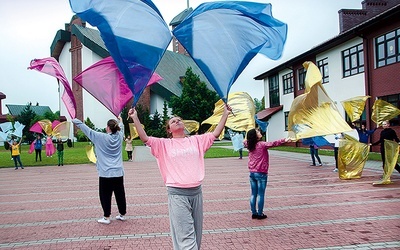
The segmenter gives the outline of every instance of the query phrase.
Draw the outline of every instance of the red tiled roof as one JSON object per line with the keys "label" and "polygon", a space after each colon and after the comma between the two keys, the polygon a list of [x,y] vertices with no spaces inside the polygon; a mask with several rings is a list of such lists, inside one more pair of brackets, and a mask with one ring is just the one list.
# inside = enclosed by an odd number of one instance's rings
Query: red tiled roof
{"label": "red tiled roof", "polygon": [[257,113],[257,118],[261,120],[265,120],[269,119],[272,115],[283,109],[283,105],[280,105],[280,106],[269,108],[267,108]]}

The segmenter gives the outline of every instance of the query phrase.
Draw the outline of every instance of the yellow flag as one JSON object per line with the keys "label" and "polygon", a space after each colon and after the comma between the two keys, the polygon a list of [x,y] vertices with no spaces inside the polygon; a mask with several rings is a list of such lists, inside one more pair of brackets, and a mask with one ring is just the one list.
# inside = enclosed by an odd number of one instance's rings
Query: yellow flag
{"label": "yellow flag", "polygon": [[[132,140],[133,139],[138,138],[139,136],[138,134],[135,126],[134,123],[129,123],[130,135]],[[142,127],[144,128],[144,126],[142,123]]]}
{"label": "yellow flag", "polygon": [[391,104],[383,100],[379,99],[377,99],[374,103],[372,110],[372,112],[371,119],[380,127],[383,121],[390,120],[396,117],[396,116],[400,115],[400,111],[398,108]]}
{"label": "yellow flag", "polygon": [[198,131],[198,130],[200,126],[199,122],[198,122],[194,120],[183,120],[183,121],[185,128],[185,133],[188,134],[192,134]]}
{"label": "yellow flag", "polygon": [[356,140],[350,136],[344,136],[349,139],[341,139],[339,143],[338,160],[338,171],[340,179],[350,179],[361,178],[361,175],[366,162],[367,161],[370,148],[367,144],[361,143]]}
{"label": "yellow flag", "polygon": [[391,184],[392,182],[390,179],[391,176],[395,167],[396,166],[400,148],[397,142],[384,139],[385,157],[384,155],[385,159],[384,171],[382,179],[380,182],[373,183],[373,185]]}
{"label": "yellow flag", "polygon": [[339,113],[335,104],[329,97],[321,83],[322,78],[318,67],[311,62],[305,62],[303,65],[307,70],[305,81],[305,93],[296,97],[291,106],[288,119],[289,137],[295,140],[317,136],[322,136],[332,134],[336,134],[352,130],[351,128]]}
{"label": "yellow flag", "polygon": [[69,138],[70,128],[70,122],[66,121],[65,121],[56,125],[53,129],[51,133],[51,135],[56,137],[58,138],[65,139]]}
{"label": "yellow flag", "polygon": [[[247,131],[255,127],[255,121],[254,117],[255,113],[255,108],[253,100],[249,94],[245,92],[237,92],[229,94],[228,99],[228,104],[232,109],[233,115],[232,113],[229,115],[225,126],[233,130],[238,131]],[[215,105],[214,111],[213,115],[205,120],[200,124],[210,124],[211,126],[207,132],[213,132],[216,126],[219,122],[223,113],[225,103],[220,99]],[[220,138],[223,137],[224,131],[221,134]]]}
{"label": "yellow flag", "polygon": [[46,135],[50,136],[52,133],[52,122],[50,120],[46,119],[42,120],[38,121],[38,122],[42,128]]}
{"label": "yellow flag", "polygon": [[92,145],[87,145],[86,148],[86,154],[88,158],[91,162],[96,164],[97,160],[97,159],[94,152],[94,146]]}
{"label": "yellow flag", "polygon": [[341,103],[344,109],[349,117],[351,122],[353,122],[360,119],[361,116],[365,108],[365,104],[367,99],[371,97],[369,96],[358,96],[342,101]]}

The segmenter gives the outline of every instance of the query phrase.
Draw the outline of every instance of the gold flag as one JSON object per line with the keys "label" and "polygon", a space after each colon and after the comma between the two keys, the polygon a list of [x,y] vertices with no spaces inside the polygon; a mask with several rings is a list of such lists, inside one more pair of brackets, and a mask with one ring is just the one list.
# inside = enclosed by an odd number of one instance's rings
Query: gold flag
{"label": "gold flag", "polygon": [[38,122],[42,128],[46,135],[48,135],[48,136],[52,134],[52,122],[50,120],[46,119],[42,120],[38,121]]}
{"label": "gold flag", "polygon": [[58,138],[65,139],[69,138],[70,128],[70,122],[66,121],[65,121],[56,125],[53,129],[51,133],[51,135],[56,137]]}
{"label": "gold flag", "polygon": [[[255,118],[254,120],[255,113],[255,108],[253,100],[249,94],[245,92],[237,92],[229,94],[228,99],[228,104],[232,109],[233,113],[229,114],[227,121],[225,126],[235,131],[247,131],[255,127]],[[211,126],[207,132],[213,132],[216,126],[219,122],[223,113],[225,103],[220,99],[215,105],[214,111],[213,115],[205,120],[200,124],[210,124]],[[224,136],[224,131],[220,134],[220,138]]]}
{"label": "gold flag", "polygon": [[381,181],[372,184],[374,185],[391,184],[392,182],[390,179],[391,176],[395,167],[396,166],[400,148],[397,142],[384,139],[385,157],[384,155],[385,159],[384,171],[383,176]]}
{"label": "gold flag", "polygon": [[[138,133],[134,124],[135,123],[129,123],[130,135],[132,140],[139,137]],[[144,126],[142,123],[142,127],[144,128]]]}
{"label": "gold flag", "polygon": [[344,109],[349,117],[351,122],[353,122],[359,120],[365,108],[366,100],[371,97],[369,96],[358,96],[342,101],[341,103]]}
{"label": "gold flag", "polygon": [[199,122],[198,122],[194,120],[183,120],[183,121],[185,128],[185,133],[187,134],[191,134],[196,133],[199,129],[200,125]]}
{"label": "gold flag", "polygon": [[97,160],[97,159],[94,152],[94,146],[92,145],[87,145],[86,148],[86,154],[88,158],[91,162],[96,164]]}
{"label": "gold flag", "polygon": [[339,143],[338,160],[338,171],[340,179],[350,179],[361,178],[361,175],[366,162],[367,161],[370,148],[367,144],[361,143],[351,136],[345,135],[345,139],[340,139]]}
{"label": "gold flag", "polygon": [[332,134],[336,134],[352,130],[340,114],[335,104],[329,97],[321,83],[322,76],[317,66],[311,62],[305,62],[303,65],[307,70],[305,81],[305,93],[296,97],[293,101],[289,114],[289,120],[288,125],[289,133],[289,137],[295,140],[317,136],[322,136]]}
{"label": "gold flag", "polygon": [[383,100],[379,99],[377,99],[374,103],[372,110],[372,112],[371,119],[380,127],[383,121],[390,120],[396,117],[396,116],[400,115],[400,111],[398,108],[391,104]]}

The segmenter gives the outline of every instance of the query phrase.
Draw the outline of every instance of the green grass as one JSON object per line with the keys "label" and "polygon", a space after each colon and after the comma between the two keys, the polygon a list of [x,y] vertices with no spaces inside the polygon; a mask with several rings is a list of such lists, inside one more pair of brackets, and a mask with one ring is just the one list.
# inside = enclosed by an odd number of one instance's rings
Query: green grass
{"label": "green grass", "polygon": [[[86,155],[86,147],[91,145],[87,142],[77,142],[70,148],[65,145],[64,156],[64,165],[79,164],[89,164],[90,162]],[[45,157],[45,150],[42,150],[42,161],[35,162],[35,151],[31,154],[28,153],[29,145],[22,145],[21,152],[21,161],[24,166],[53,166],[58,165],[57,154],[54,154],[53,157]],[[222,148],[218,146],[231,146],[232,142],[217,142],[205,153],[205,158],[239,157],[239,153],[234,151],[233,149]],[[14,167],[14,163],[11,159],[10,151],[5,149],[4,147],[0,147],[0,168],[9,167]],[[309,154],[309,148],[299,148],[284,146],[280,147],[272,148],[269,150],[274,150]],[[381,160],[380,153],[370,152],[368,159],[379,161]],[[323,155],[333,156],[333,150],[320,149],[318,154]],[[133,140],[133,146],[140,146],[144,144],[139,140]],[[243,151],[243,157],[248,155],[247,151]],[[124,150],[124,160],[126,160],[126,153]]]}

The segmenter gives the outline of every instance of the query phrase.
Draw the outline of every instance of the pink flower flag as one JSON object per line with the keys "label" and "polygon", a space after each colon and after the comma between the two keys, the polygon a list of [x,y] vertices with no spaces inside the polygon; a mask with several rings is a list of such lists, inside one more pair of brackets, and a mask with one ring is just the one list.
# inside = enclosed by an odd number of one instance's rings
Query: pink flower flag
{"label": "pink flower flag", "polygon": [[61,66],[56,59],[52,57],[41,59],[35,59],[30,62],[30,67],[27,68],[41,72],[57,78],[63,84],[64,88],[64,92],[62,96],[62,99],[66,107],[66,108],[72,119],[76,117],[76,104],[74,96],[69,83]]}
{"label": "pink flower flag", "polygon": [[[111,56],[107,57],[89,67],[74,78],[74,80],[94,97],[116,116],[118,116],[121,111],[128,102],[132,99],[133,95],[124,78]],[[163,79],[163,78],[156,73],[153,73],[147,85],[149,86]]]}

